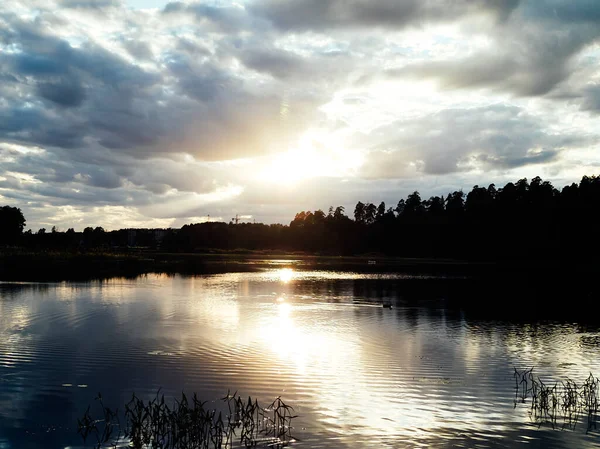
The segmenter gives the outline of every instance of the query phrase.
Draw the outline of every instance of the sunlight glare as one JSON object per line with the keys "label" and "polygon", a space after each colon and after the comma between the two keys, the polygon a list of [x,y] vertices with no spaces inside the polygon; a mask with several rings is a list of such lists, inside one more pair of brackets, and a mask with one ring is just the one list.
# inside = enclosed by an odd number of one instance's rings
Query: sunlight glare
{"label": "sunlight glare", "polygon": [[259,180],[287,186],[308,179],[318,177],[340,177],[350,174],[362,164],[362,157],[357,152],[344,149],[342,143],[333,134],[329,134],[325,131],[316,131],[312,130],[302,137],[296,146],[282,153],[277,154],[259,173]]}
{"label": "sunlight glare", "polygon": [[290,318],[290,314],[292,307],[290,304],[286,303],[281,303],[283,304],[279,304],[279,318],[282,319],[288,319]]}
{"label": "sunlight glare", "polygon": [[280,281],[284,283],[289,283],[294,277],[294,272],[292,269],[288,268],[284,268],[276,271]]}

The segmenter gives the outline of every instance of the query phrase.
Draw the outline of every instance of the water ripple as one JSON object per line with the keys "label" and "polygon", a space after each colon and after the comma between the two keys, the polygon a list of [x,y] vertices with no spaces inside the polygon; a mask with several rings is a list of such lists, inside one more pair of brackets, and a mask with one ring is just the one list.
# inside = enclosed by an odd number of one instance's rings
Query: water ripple
{"label": "water ripple", "polygon": [[470,318],[463,311],[448,308],[443,298],[404,293],[404,275],[365,275],[353,273],[299,272],[284,269],[260,273],[242,273],[189,278],[158,276],[95,283],[0,286],[0,447],[46,447],[42,434],[51,430],[56,447],[82,446],[71,427],[99,390],[112,406],[121,405],[133,392],[149,398],[160,388],[168,397],[192,390],[213,403],[229,389],[258,397],[263,402],[281,394],[301,415],[294,423],[298,447],[515,447],[537,445],[541,447],[598,447],[598,441],[583,432],[553,432],[530,423],[526,407],[513,407],[513,366],[522,369],[532,366],[549,378],[584,378],[592,371],[600,374],[600,334],[597,329],[573,323],[547,322],[514,323]]}

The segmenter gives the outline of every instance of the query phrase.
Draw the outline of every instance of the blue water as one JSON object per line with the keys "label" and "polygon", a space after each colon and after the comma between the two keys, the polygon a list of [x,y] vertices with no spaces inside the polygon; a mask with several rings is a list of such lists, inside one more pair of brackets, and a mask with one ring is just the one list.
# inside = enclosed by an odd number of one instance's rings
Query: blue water
{"label": "blue water", "polygon": [[100,391],[107,406],[121,407],[134,393],[150,399],[160,387],[167,398],[192,391],[215,406],[228,389],[257,397],[265,404],[279,395],[301,415],[293,423],[294,447],[527,447],[600,447],[598,433],[586,433],[585,423],[572,430],[553,430],[530,421],[528,404],[514,406],[513,367],[532,367],[547,380],[585,379],[591,371],[600,376],[600,333],[598,329],[571,322],[510,322],[479,319],[447,305],[443,297],[405,293],[399,277],[332,272],[296,272],[285,269],[254,273],[241,273],[196,277],[151,275],[133,280],[117,279],[103,282],[43,284],[0,284],[0,448],[86,448],[76,432],[78,419]]}

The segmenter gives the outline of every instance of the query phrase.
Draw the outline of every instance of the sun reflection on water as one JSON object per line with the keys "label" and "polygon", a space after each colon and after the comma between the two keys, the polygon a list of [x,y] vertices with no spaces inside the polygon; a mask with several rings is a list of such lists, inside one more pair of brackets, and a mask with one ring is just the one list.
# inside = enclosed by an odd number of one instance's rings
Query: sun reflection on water
{"label": "sun reflection on water", "polygon": [[347,360],[354,350],[354,344],[350,341],[344,341],[339,339],[328,330],[309,321],[303,321],[297,315],[304,315],[306,311],[301,310],[302,306],[286,301],[284,296],[277,297],[276,312],[266,317],[259,333],[263,344],[267,347],[282,360],[289,364],[297,374],[303,375],[310,374],[315,375],[315,369],[318,374],[322,374],[320,367],[339,367],[343,360]]}
{"label": "sun reflection on water", "polygon": [[295,274],[293,270],[289,268],[284,268],[282,269],[276,270],[276,274],[279,278],[280,281],[284,283],[288,283],[292,280],[294,279],[294,274]]}
{"label": "sun reflection on water", "polygon": [[[579,344],[582,335],[576,326],[563,329],[546,325],[502,325],[452,319],[448,311],[399,305],[391,311],[365,303],[365,297],[351,274],[297,271],[287,268],[264,272],[192,277],[161,277],[78,286],[58,286],[48,292],[26,291],[17,298],[0,296],[0,385],[23,388],[12,372],[29,374],[21,380],[28,388],[52,367],[55,359],[74,371],[72,376],[43,379],[45,389],[67,382],[72,386],[98,384],[105,389],[112,387],[88,368],[96,362],[95,349],[102,347],[112,370],[120,370],[116,379],[127,379],[122,354],[153,383],[143,378],[134,386],[151,390],[158,382],[175,390],[206,385],[206,397],[218,397],[229,386],[270,398],[275,393],[299,408],[298,437],[323,438],[323,446],[338,447],[350,441],[353,446],[381,447],[400,441],[422,446],[448,438],[448,447],[454,438],[485,446],[492,438],[511,437],[516,425],[529,419],[526,408],[513,409],[509,361],[516,361],[518,367],[547,364],[544,369],[558,377],[581,374],[598,366],[590,349]],[[5,387],[4,392],[11,401],[3,401],[0,413],[18,415],[25,401]],[[106,322],[128,331],[120,334],[110,333],[116,340],[106,340]],[[131,382],[115,385],[129,393]],[[371,284],[385,285],[385,279],[377,278]],[[589,337],[597,337],[597,331],[589,331]]]}

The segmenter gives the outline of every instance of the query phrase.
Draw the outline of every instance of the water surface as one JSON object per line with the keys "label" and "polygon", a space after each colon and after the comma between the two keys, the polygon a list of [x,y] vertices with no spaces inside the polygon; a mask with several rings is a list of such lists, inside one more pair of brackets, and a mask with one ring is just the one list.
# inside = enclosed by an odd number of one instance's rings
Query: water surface
{"label": "water surface", "polygon": [[169,397],[196,390],[201,398],[217,402],[229,389],[257,397],[265,404],[279,395],[301,415],[294,423],[295,447],[580,447],[600,447],[598,435],[580,426],[573,431],[540,428],[530,421],[527,406],[514,406],[513,367],[533,367],[546,379],[584,379],[591,371],[600,376],[599,329],[574,322],[499,321],[485,320],[448,306],[443,294],[420,294],[413,288],[405,292],[402,275],[371,275],[335,272],[296,272],[284,268],[260,273],[241,273],[194,277],[150,275],[135,280],[117,279],[103,282],[44,284],[0,284],[0,448],[47,448],[84,447],[76,432],[76,420],[100,391],[107,406],[122,406],[133,393],[150,398],[160,388]]}

